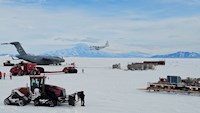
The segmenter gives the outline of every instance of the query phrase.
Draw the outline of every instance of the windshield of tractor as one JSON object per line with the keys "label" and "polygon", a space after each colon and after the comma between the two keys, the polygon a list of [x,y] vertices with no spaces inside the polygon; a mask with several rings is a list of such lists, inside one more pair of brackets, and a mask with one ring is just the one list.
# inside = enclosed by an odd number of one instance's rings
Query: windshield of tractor
{"label": "windshield of tractor", "polygon": [[35,87],[35,88],[40,86],[40,80],[39,80],[35,78],[34,77],[31,81],[31,86]]}
{"label": "windshield of tractor", "polygon": [[33,92],[35,88],[39,88],[41,91],[44,87],[45,79],[47,77],[43,76],[31,76],[30,79],[30,83],[31,91]]}
{"label": "windshield of tractor", "polygon": [[43,83],[44,83],[44,79],[38,78],[32,78],[31,81],[31,87],[33,87],[33,89],[36,88],[41,88]]}

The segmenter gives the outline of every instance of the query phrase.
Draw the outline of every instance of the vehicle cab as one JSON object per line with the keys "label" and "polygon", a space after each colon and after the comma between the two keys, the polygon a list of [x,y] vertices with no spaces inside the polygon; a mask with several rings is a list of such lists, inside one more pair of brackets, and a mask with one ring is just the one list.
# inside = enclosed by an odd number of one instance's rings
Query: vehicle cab
{"label": "vehicle cab", "polygon": [[34,89],[37,88],[42,92],[44,92],[44,88],[45,80],[46,76],[30,76],[30,87],[32,92],[34,92]]}

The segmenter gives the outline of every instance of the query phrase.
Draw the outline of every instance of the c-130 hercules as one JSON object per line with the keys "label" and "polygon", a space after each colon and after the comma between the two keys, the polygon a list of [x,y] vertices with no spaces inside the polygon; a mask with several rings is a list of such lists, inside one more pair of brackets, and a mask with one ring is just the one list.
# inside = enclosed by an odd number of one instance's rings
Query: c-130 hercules
{"label": "c-130 hercules", "polygon": [[57,65],[61,65],[61,61],[62,62],[66,61],[62,58],[55,56],[38,56],[27,54],[24,50],[19,42],[13,42],[9,43],[3,43],[0,45],[10,44],[15,46],[19,54],[19,55],[16,56],[17,58],[22,59],[26,61],[33,62],[31,63],[36,63],[38,65],[48,65],[52,64]]}
{"label": "c-130 hercules", "polygon": [[90,46],[90,50],[99,50],[104,48],[109,47],[109,42],[107,41],[104,46]]}

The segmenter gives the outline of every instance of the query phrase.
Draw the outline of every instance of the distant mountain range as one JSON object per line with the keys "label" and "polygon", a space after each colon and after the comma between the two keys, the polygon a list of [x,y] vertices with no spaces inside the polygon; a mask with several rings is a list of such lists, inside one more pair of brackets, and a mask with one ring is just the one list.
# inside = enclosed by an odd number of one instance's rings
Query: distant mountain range
{"label": "distant mountain range", "polygon": [[116,58],[114,57],[121,58],[200,58],[200,54],[199,53],[191,52],[181,52],[181,51],[174,53],[162,55],[153,55],[146,53],[140,52],[136,52],[120,53],[110,53],[99,50],[100,51],[94,50],[90,50],[90,47],[88,45],[84,44],[78,44],[74,46],[76,47],[60,50],[47,52],[42,54],[43,55],[59,56],[78,57],[105,57]]}
{"label": "distant mountain range", "polygon": [[[80,43],[81,44],[77,44],[72,48],[59,50],[55,51],[51,51],[40,54],[41,55],[53,56],[70,57],[94,57],[111,58],[200,58],[200,54],[195,52],[184,52],[180,51],[175,53],[160,55],[153,55],[146,53],[140,52],[136,52],[120,53],[115,53],[105,52],[101,50],[90,50],[90,47],[88,45]],[[4,56],[9,54],[0,54],[0,56]],[[15,55],[10,55],[13,56]]]}
{"label": "distant mountain range", "polygon": [[54,51],[47,52],[42,54],[43,55],[59,56],[76,57],[108,57],[112,58],[116,57],[119,58],[123,58],[140,57],[142,58],[149,57],[152,55],[146,53],[138,52],[121,53],[110,53],[99,50],[90,50],[90,47],[88,45],[84,44],[79,44],[75,45],[75,47],[69,49],[65,49]]}
{"label": "distant mountain range", "polygon": [[0,56],[4,56],[9,55],[11,54],[0,54]]}
{"label": "distant mountain range", "polygon": [[200,58],[200,54],[195,52],[184,52],[180,51],[178,52],[169,54],[161,55],[155,55],[150,58]]}

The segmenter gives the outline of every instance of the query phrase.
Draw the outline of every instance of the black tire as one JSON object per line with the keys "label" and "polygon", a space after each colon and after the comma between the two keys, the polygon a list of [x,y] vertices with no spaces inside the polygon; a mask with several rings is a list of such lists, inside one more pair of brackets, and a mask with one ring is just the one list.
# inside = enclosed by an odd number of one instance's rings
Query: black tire
{"label": "black tire", "polygon": [[77,73],[79,71],[76,69],[74,69],[74,73]]}
{"label": "black tire", "polygon": [[35,69],[33,72],[33,75],[37,75],[37,71]]}
{"label": "black tire", "polygon": [[53,100],[50,100],[49,102],[49,106],[52,107],[56,106],[57,105],[57,101]]}
{"label": "black tire", "polygon": [[29,74],[29,75],[33,75],[33,70],[31,70]]}
{"label": "black tire", "polygon": [[31,70],[30,73],[30,75],[36,75],[37,74],[36,70]]}
{"label": "black tire", "polygon": [[12,76],[16,76],[17,74],[13,72],[12,71]]}
{"label": "black tire", "polygon": [[25,104],[26,103],[22,100],[19,100],[18,103],[19,106],[24,106]]}
{"label": "black tire", "polygon": [[44,73],[44,68],[40,67],[36,67],[37,69],[40,73]]}
{"label": "black tire", "polygon": [[38,69],[36,72],[37,75],[40,75],[40,71]]}
{"label": "black tire", "polygon": [[78,72],[77,69],[73,69],[69,70],[69,73],[77,73]]}
{"label": "black tire", "polygon": [[9,99],[7,97],[4,101],[4,105],[10,105],[11,103]]}
{"label": "black tire", "polygon": [[31,102],[31,98],[32,98],[30,94],[28,97],[28,99],[27,103],[30,103]]}
{"label": "black tire", "polygon": [[57,101],[55,99],[53,102],[56,107],[57,105]]}
{"label": "black tire", "polygon": [[40,103],[38,99],[34,100],[34,106],[38,106]]}
{"label": "black tire", "polygon": [[24,74],[25,73],[21,70],[22,71],[19,71],[17,75],[19,76],[23,76]]}

